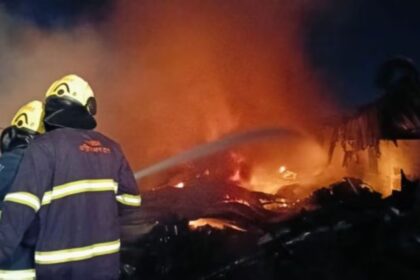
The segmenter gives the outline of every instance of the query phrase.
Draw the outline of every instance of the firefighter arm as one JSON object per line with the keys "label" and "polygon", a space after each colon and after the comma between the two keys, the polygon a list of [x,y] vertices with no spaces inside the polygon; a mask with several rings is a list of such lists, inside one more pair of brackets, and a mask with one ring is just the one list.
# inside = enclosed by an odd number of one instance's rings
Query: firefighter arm
{"label": "firefighter arm", "polygon": [[121,161],[119,173],[118,184],[118,189],[116,198],[119,204],[120,212],[121,215],[121,210],[128,209],[138,208],[141,204],[141,198],[137,184],[136,180],[135,180],[133,172],[124,156]]}
{"label": "firefighter arm", "polygon": [[0,201],[2,201],[9,190],[12,183],[16,175],[17,170],[19,163],[19,159],[16,157],[10,156],[10,154],[4,154],[0,159]]}
{"label": "firefighter arm", "polygon": [[34,220],[42,204],[42,197],[52,174],[52,170],[49,165],[48,156],[40,149],[33,144],[26,152],[22,161],[15,179],[9,192],[5,197],[4,202],[4,206],[0,221],[0,262],[8,260],[22,240],[23,236]]}
{"label": "firefighter arm", "polygon": [[9,260],[18,246],[22,240],[24,234],[31,224],[35,217],[36,212],[29,208],[15,203],[5,203],[0,222],[0,263]]}

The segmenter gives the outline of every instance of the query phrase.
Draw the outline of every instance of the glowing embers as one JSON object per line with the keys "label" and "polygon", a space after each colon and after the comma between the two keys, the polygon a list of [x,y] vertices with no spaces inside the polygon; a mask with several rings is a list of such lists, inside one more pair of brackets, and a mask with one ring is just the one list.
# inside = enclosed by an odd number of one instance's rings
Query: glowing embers
{"label": "glowing embers", "polygon": [[241,180],[242,178],[240,169],[237,169],[234,174],[229,177],[229,180],[233,182],[241,182]]}
{"label": "glowing embers", "polygon": [[[263,207],[264,209],[272,211],[278,211],[286,209],[294,206],[294,204],[287,200],[288,199],[277,197],[279,198],[273,199],[275,200],[269,199],[259,199],[259,201]],[[297,203],[300,201],[299,200],[295,202]]]}
{"label": "glowing embers", "polygon": [[251,189],[257,191],[261,191],[266,193],[275,194],[281,189],[285,186],[291,185],[298,184],[298,173],[288,169],[285,165],[281,165],[277,168],[278,165],[262,165],[260,166],[254,166],[252,174],[250,180],[245,184]]}
{"label": "glowing embers", "polygon": [[240,199],[232,197],[229,195],[225,195],[223,202],[224,203],[235,203],[242,204],[249,207],[252,205],[247,201],[243,199]]}
{"label": "glowing embers", "polygon": [[189,221],[189,228],[193,230],[197,230],[201,228],[209,227],[220,230],[230,229],[242,232],[246,232],[246,230],[238,226],[227,220],[212,218],[199,218],[201,219],[193,220]]}
{"label": "glowing embers", "polygon": [[293,181],[297,179],[297,173],[287,169],[283,164],[278,170],[278,172],[281,176],[282,179],[287,180]]}
{"label": "glowing embers", "polygon": [[285,166],[282,165],[282,167],[281,165],[278,171],[281,175],[282,174],[287,170]]}
{"label": "glowing embers", "polygon": [[175,183],[174,187],[180,189],[184,188],[185,187],[185,183],[184,182],[180,182],[176,184]]}

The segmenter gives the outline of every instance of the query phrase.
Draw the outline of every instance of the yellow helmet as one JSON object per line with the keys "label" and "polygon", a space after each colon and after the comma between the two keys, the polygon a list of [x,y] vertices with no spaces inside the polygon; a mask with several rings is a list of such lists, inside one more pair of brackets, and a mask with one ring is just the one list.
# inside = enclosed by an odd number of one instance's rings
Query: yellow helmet
{"label": "yellow helmet", "polygon": [[51,85],[47,91],[46,96],[46,100],[50,97],[58,97],[67,99],[74,102],[78,103],[86,108],[91,115],[96,115],[96,103],[93,91],[89,85],[85,80],[78,76],[73,74],[70,74],[56,81]]}
{"label": "yellow helmet", "polygon": [[11,125],[20,129],[25,129],[30,132],[37,133],[41,134],[45,132],[44,123],[43,121],[44,117],[44,107],[42,101],[35,100],[26,104],[19,109],[15,115],[12,120]]}

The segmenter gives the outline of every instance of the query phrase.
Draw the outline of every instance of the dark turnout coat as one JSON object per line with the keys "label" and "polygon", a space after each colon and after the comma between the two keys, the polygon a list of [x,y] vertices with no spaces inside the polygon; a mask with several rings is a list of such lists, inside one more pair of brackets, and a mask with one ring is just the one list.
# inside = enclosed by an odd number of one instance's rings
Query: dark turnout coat
{"label": "dark turnout coat", "polygon": [[3,153],[0,158],[0,201],[3,201],[4,197],[8,193],[13,182],[24,154],[25,148],[17,148],[10,151]]}
{"label": "dark turnout coat", "polygon": [[11,257],[20,243],[33,244],[35,251],[34,257],[37,279],[117,279],[119,272],[119,259],[120,237],[119,216],[126,207],[140,207],[141,200],[134,176],[118,144],[98,132],[68,128],[60,128],[36,138],[28,147],[10,192],[6,195],[0,226],[0,262]]}
{"label": "dark turnout coat", "polygon": [[[0,263],[0,280],[7,279],[19,279],[24,280],[34,279],[35,275],[33,255],[34,255],[32,246],[27,246],[24,244],[19,244],[19,245],[8,259]],[[22,147],[19,147],[3,153],[0,158],[0,208],[2,208],[4,197],[9,191],[17,173],[26,148]]]}

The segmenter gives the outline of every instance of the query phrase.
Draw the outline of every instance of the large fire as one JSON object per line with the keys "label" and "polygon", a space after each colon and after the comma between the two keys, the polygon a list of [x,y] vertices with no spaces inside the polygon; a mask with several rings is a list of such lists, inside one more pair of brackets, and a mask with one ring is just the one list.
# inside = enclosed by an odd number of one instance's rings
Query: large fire
{"label": "large fire", "polygon": [[[314,140],[305,136],[291,136],[285,139],[265,141],[236,147],[232,149],[199,159],[189,163],[182,164],[163,174],[159,172],[157,186],[170,186],[180,189],[187,188],[191,185],[196,185],[202,183],[212,182],[216,185],[220,182],[232,183],[252,191],[276,195],[280,193],[282,197],[295,200],[301,199],[309,194],[317,186],[321,187],[340,178],[338,173],[333,173],[337,176],[329,179],[323,172],[326,168],[326,153],[322,146]],[[236,202],[245,204],[249,202],[236,200]],[[228,195],[226,201],[232,200]]]}
{"label": "large fire", "polygon": [[[177,167],[166,175],[166,179],[160,182],[160,186],[172,186],[178,189],[187,188],[191,185],[199,185],[203,183],[214,182],[215,187],[220,182],[229,182],[252,191],[276,195],[281,199],[286,199],[286,201],[271,201],[263,207],[267,208],[276,209],[289,206],[290,201],[299,201],[310,195],[314,190],[327,186],[346,177],[354,177],[363,179],[367,184],[384,195],[388,195],[394,189],[399,189],[400,179],[400,169],[404,169],[408,175],[415,173],[415,160],[407,157],[407,149],[413,148],[414,142],[402,142],[399,148],[391,143],[381,143],[383,154],[378,160],[378,166],[376,172],[370,169],[368,164],[363,162],[363,153],[360,153],[360,161],[356,167],[342,167],[341,162],[334,159],[329,164],[326,159],[327,150],[318,142],[311,138],[302,136],[301,138],[292,137],[287,140],[276,141],[253,144],[243,147],[238,147]],[[227,195],[223,201],[227,203],[234,202],[250,206],[248,201]],[[337,158],[340,159],[341,154],[337,152]],[[159,178],[165,178],[159,173]]]}
{"label": "large fire", "polygon": [[[221,2],[184,0],[180,1],[118,1],[115,13],[115,21],[106,28],[112,28],[113,52],[118,69],[111,84],[99,85],[98,92],[110,93],[109,101],[102,98],[105,114],[101,115],[101,124],[122,143],[134,169],[138,170],[200,144],[213,141],[229,134],[267,127],[286,127],[304,131],[309,130],[325,116],[336,109],[328,89],[314,73],[310,60],[306,56],[302,38],[307,14],[324,1],[301,2],[297,1],[268,1],[263,5],[254,0],[228,1]],[[285,163],[278,161],[276,165]]]}

